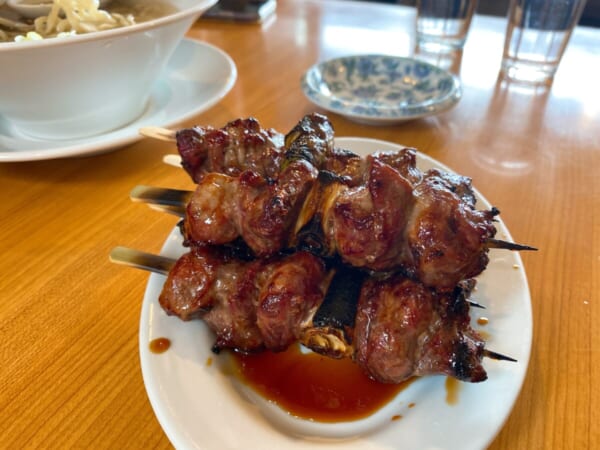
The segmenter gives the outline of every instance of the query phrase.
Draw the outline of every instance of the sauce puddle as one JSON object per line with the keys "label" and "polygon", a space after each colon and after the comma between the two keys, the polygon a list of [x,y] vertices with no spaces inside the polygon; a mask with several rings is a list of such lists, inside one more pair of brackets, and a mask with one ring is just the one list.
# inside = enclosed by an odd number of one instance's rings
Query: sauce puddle
{"label": "sauce puddle", "polygon": [[461,389],[462,385],[460,381],[456,379],[451,377],[447,377],[445,382],[446,394],[446,403],[449,405],[456,405],[459,400],[459,393]]}
{"label": "sauce puddle", "polygon": [[369,379],[351,359],[332,359],[313,353],[303,353],[298,346],[292,346],[288,350],[278,353],[267,351],[253,355],[232,354],[240,380],[264,397],[278,404],[281,408],[298,417],[323,422],[333,422],[357,420],[368,416],[378,410],[411,384],[417,378],[412,378],[398,384],[384,384]]}
{"label": "sauce puddle", "polygon": [[170,347],[171,343],[169,339],[168,338],[160,337],[161,338],[157,338],[150,341],[149,346],[151,352],[154,353],[158,354],[166,352]]}

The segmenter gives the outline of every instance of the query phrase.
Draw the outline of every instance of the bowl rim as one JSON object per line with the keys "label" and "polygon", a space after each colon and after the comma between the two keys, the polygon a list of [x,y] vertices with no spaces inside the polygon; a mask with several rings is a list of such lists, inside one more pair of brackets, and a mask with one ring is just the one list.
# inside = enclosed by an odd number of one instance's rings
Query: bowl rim
{"label": "bowl rim", "polygon": [[218,0],[198,0],[198,3],[184,9],[178,10],[171,14],[147,21],[128,26],[71,36],[67,38],[50,38],[36,41],[8,42],[0,42],[0,53],[4,52],[21,51],[28,49],[34,49],[50,47],[75,45],[80,43],[110,38],[141,32],[173,23],[195,14],[199,14],[216,4]]}
{"label": "bowl rim", "polygon": [[[462,88],[460,80],[457,76],[437,66],[417,58],[386,54],[370,53],[341,56],[317,63],[310,67],[303,75],[301,79],[301,85],[305,95],[319,106],[342,115],[368,120],[392,121],[413,119],[443,112],[456,104],[462,96]],[[433,71],[447,78],[451,83],[451,87],[448,92],[423,102],[410,105],[401,108],[389,106],[381,106],[377,107],[379,114],[375,115],[363,112],[359,113],[352,111],[352,107],[364,105],[361,100],[350,101],[337,98],[338,104],[332,103],[332,100],[336,100],[336,96],[323,94],[314,83],[316,75],[325,71],[327,67],[338,64],[344,61],[364,58],[369,59],[389,58],[404,62],[421,64]]]}

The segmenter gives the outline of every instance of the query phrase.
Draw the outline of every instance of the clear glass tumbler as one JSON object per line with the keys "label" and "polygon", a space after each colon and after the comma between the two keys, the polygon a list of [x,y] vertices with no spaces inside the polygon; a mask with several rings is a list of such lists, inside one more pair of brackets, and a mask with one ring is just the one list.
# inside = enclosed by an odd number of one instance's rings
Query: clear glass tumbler
{"label": "clear glass tumbler", "polygon": [[417,0],[417,16],[416,25],[417,43],[419,47],[428,52],[446,52],[461,49],[464,45],[476,5],[478,0]]}
{"label": "clear glass tumbler", "polygon": [[572,33],[582,13],[586,0],[511,0],[508,15],[508,21],[501,70],[504,77],[512,80],[536,84],[550,84],[553,78]]}

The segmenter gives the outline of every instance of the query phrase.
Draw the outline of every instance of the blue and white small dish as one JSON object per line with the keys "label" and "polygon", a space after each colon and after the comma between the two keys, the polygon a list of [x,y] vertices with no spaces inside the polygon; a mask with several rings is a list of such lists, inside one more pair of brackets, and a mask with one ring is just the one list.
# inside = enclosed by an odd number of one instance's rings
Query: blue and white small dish
{"label": "blue and white small dish", "polygon": [[462,93],[459,78],[446,71],[426,62],[411,58],[385,55],[357,55],[333,59],[312,66],[304,75],[301,81],[304,94],[313,102],[323,108],[362,123],[384,125],[424,117],[446,111],[458,102]]}

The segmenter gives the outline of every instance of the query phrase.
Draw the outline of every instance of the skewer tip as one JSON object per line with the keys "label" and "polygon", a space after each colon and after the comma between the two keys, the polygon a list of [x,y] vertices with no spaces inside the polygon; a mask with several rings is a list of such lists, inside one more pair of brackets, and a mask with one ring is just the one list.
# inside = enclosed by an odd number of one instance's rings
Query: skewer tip
{"label": "skewer tip", "polygon": [[506,241],[492,238],[486,240],[486,247],[491,248],[504,249],[518,251],[537,251],[538,249],[534,247],[530,246]]}
{"label": "skewer tip", "polygon": [[487,308],[483,305],[475,301],[469,300],[468,302],[470,306],[477,308],[484,309],[486,309]]}
{"label": "skewer tip", "polygon": [[484,357],[487,357],[491,359],[507,361],[514,362],[518,362],[517,360],[511,357],[486,349],[484,349],[483,354]]}

